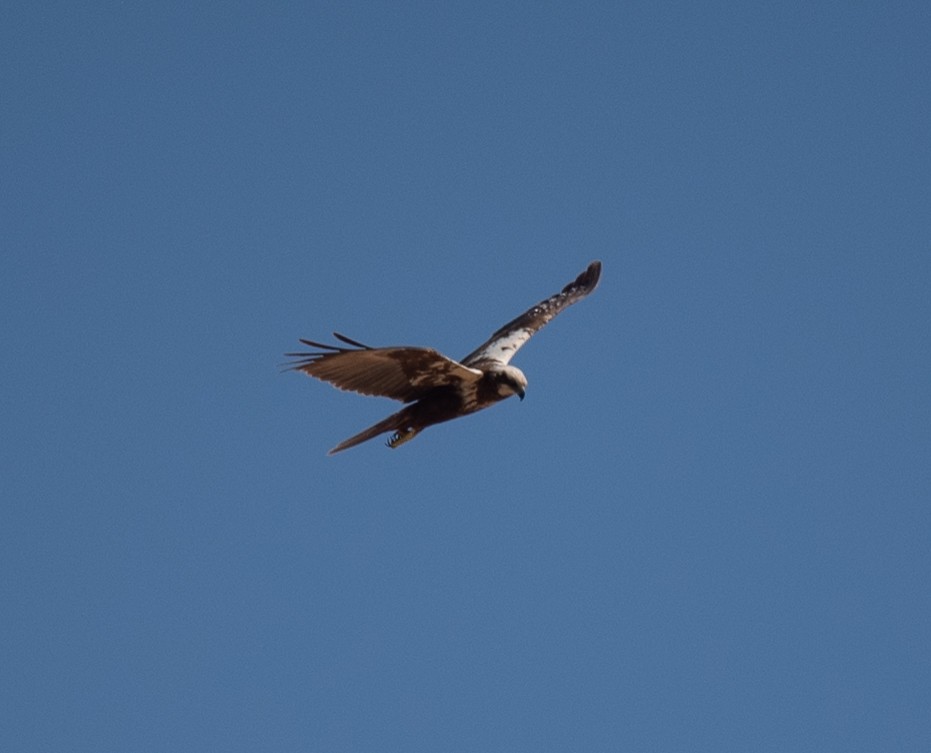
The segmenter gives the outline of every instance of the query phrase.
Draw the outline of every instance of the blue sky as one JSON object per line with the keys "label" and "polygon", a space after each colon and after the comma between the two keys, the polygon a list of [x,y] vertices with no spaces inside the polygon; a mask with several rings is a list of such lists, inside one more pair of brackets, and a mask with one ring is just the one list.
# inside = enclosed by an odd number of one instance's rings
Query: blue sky
{"label": "blue sky", "polygon": [[[931,340],[931,74],[927,3],[202,3],[7,4],[0,14],[0,303],[2,343],[0,749],[12,751],[927,751],[931,746]],[[324,338],[334,329],[371,344],[423,344],[461,358],[505,321],[559,289],[596,257],[605,263],[600,288],[537,335],[514,359],[530,380],[527,399],[431,429],[395,452],[374,441],[328,459],[326,449],[397,408],[390,401],[350,395],[277,367],[299,337]]]}

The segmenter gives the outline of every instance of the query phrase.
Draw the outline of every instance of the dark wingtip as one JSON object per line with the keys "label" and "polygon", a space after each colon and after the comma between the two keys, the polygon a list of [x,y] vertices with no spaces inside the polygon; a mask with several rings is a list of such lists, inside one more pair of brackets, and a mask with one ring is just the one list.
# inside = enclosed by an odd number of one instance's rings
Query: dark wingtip
{"label": "dark wingtip", "polygon": [[593,291],[599,282],[602,268],[602,264],[600,260],[596,260],[591,262],[585,270],[571,283],[564,288],[562,292],[567,294],[570,290],[579,289],[583,291],[587,294]]}
{"label": "dark wingtip", "polygon": [[[299,338],[299,342],[309,347],[331,351],[337,351],[341,350],[339,347],[325,344],[303,338]],[[285,354],[288,355],[295,355],[293,354]]]}
{"label": "dark wingtip", "polygon": [[591,290],[597,285],[600,279],[602,268],[602,262],[599,260],[595,260],[590,263],[579,279],[582,284],[587,288]]}
{"label": "dark wingtip", "polygon": [[367,350],[371,350],[373,347],[365,345],[342,334],[337,332],[333,332],[333,336],[337,339],[344,343],[349,345]]}
{"label": "dark wingtip", "polygon": [[[307,339],[299,338],[300,343],[316,350],[311,352],[290,352],[283,354],[289,358],[299,358],[298,362],[281,365],[284,371],[298,370],[334,354],[349,352],[346,348],[338,346],[321,343]],[[338,333],[334,333],[335,337],[343,343],[366,350],[373,349]]]}

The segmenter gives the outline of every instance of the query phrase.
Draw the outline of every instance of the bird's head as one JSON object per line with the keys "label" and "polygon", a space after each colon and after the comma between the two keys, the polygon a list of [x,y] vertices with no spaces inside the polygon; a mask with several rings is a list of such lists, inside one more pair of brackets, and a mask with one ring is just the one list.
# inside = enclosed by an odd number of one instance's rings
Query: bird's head
{"label": "bird's head", "polygon": [[526,387],[528,383],[526,378],[521,370],[513,366],[508,365],[504,365],[495,370],[495,380],[498,394],[503,398],[516,394],[520,400],[524,399]]}

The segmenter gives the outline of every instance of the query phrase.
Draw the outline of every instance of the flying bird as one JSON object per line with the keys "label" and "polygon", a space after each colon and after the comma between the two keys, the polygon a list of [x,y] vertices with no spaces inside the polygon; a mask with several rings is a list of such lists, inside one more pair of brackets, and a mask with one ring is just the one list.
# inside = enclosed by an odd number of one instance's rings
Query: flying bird
{"label": "flying bird", "polygon": [[317,350],[285,354],[299,360],[289,363],[287,370],[295,370],[329,383],[338,388],[366,395],[387,397],[407,404],[404,408],[361,432],[341,442],[329,451],[331,455],[390,431],[386,446],[395,448],[409,441],[427,427],[476,412],[514,395],[523,400],[527,384],[525,374],[509,363],[519,348],[564,309],[589,295],[597,286],[601,272],[601,261],[593,261],[581,274],[558,293],[542,301],[500,328],[483,344],[460,361],[451,359],[431,348],[401,346],[372,348],[335,332],[334,336],[344,346],[323,344],[302,338],[299,342]]}

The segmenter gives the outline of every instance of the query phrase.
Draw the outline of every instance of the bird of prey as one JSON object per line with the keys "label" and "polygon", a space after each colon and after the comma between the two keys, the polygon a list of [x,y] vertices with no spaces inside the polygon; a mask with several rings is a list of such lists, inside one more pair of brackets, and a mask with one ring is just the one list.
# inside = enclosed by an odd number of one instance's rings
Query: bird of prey
{"label": "bird of prey", "polygon": [[499,329],[483,344],[460,361],[453,360],[431,348],[401,346],[372,348],[335,332],[333,336],[346,346],[328,345],[301,338],[301,343],[317,350],[285,354],[298,360],[288,364],[288,370],[300,371],[341,389],[374,396],[384,396],[407,404],[404,408],[361,432],[341,442],[329,451],[330,455],[357,445],[382,433],[391,432],[386,446],[395,448],[409,441],[427,427],[476,412],[514,395],[524,398],[527,380],[523,373],[508,363],[516,352],[535,333],[566,308],[587,296],[595,289],[601,274],[601,261],[594,261],[573,281],[556,294],[542,301]]}

